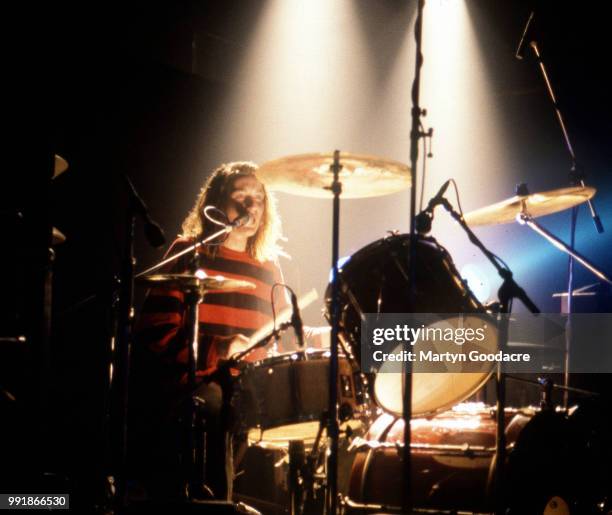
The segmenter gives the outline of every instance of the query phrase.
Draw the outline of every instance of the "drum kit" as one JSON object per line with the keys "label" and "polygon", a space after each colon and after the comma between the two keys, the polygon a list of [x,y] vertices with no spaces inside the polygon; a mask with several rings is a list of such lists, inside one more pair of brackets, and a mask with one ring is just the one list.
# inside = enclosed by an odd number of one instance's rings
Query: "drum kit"
{"label": "drum kit", "polygon": [[[339,305],[337,363],[334,368],[333,349],[305,349],[287,354],[270,353],[268,358],[252,363],[243,359],[255,348],[265,346],[292,323],[286,322],[257,338],[252,347],[230,359],[224,367],[240,371],[230,379],[232,394],[227,397],[238,420],[238,431],[248,435],[250,446],[280,450],[287,455],[288,512],[295,513],[321,513],[329,490],[330,467],[338,467],[338,458],[332,461],[335,422],[337,435],[351,450],[342,459],[352,462],[346,487],[337,496],[344,513],[401,513],[403,425],[402,418],[404,374],[375,374],[361,368],[361,322],[365,313],[455,313],[490,317],[494,327],[496,313],[480,303],[458,272],[449,253],[432,236],[392,234],[363,247],[338,269],[338,300]],[[415,509],[428,513],[491,512],[495,509],[494,477],[498,459],[497,408],[465,401],[481,390],[496,370],[494,365],[480,373],[413,374],[411,396],[411,496]],[[501,408],[504,437],[504,498],[512,513],[570,513],[586,511],[584,503],[596,498],[604,514],[605,494],[586,496],[568,483],[572,464],[586,462],[579,452],[591,442],[576,441],[571,422],[572,409],[554,407],[550,399],[550,381],[546,381],[541,408]],[[260,166],[258,177],[269,189],[317,198],[330,196],[334,189],[330,170],[337,166],[343,197],[358,198],[387,195],[410,187],[408,166],[376,157],[336,152],[332,154],[305,154],[278,159]],[[503,224],[521,218],[535,224],[534,218],[565,210],[592,198],[596,190],[580,186],[532,194],[522,191],[504,201],[460,216],[464,224],[479,225]],[[167,285],[192,294],[191,326],[196,328],[197,306],[209,290],[253,288],[248,282],[189,274],[146,274],[140,278],[148,285]],[[408,277],[414,265],[416,274],[416,297],[406,296]],[[325,316],[330,321],[333,304],[331,283],[325,296]],[[191,331],[192,368],[197,361],[197,332]],[[410,247],[416,246],[416,263],[409,262]],[[501,343],[495,337],[489,340],[494,347]],[[596,268],[601,279],[610,280]]]}
{"label": "drum kit", "polygon": [[[415,25],[416,57],[412,93],[410,165],[374,156],[342,152],[301,154],[268,161],[259,168],[256,176],[272,191],[332,200],[332,234],[331,279],[326,293],[324,314],[331,327],[328,350],[307,349],[250,363],[243,360],[253,349],[269,344],[290,322],[282,324],[221,366],[220,383],[232,393],[225,396],[253,447],[283,448],[288,458],[287,487],[289,500],[279,513],[305,514],[428,513],[563,514],[612,513],[610,449],[606,436],[610,417],[594,416],[588,400],[577,408],[568,406],[570,338],[566,336],[564,385],[554,385],[549,377],[537,381],[515,378],[542,387],[540,407],[506,407],[506,374],[499,364],[475,373],[423,373],[404,362],[402,372],[382,374],[361,367],[361,333],[366,314],[407,313],[438,313],[487,318],[494,329],[488,345],[504,352],[508,345],[508,318],[514,298],[520,300],[533,314],[540,311],[514,279],[509,267],[477,238],[469,226],[517,223],[527,226],[570,257],[569,301],[573,287],[571,273],[574,260],[610,285],[612,279],[573,248],[577,206],[586,202],[599,233],[604,230],[591,202],[596,190],[584,185],[559,107],[535,41],[530,42],[545,80],[572,162],[571,187],[531,194],[525,185],[519,185],[514,197],[466,214],[456,211],[444,194],[451,180],[447,181],[422,213],[416,214],[416,175],[419,139],[433,136],[420,121],[425,112],[419,105],[424,0],[419,1]],[[339,264],[340,200],[386,196],[410,188],[410,234],[392,234],[360,249],[345,263]],[[503,281],[497,304],[482,305],[459,274],[448,251],[429,235],[435,208],[442,205],[496,269]],[[158,277],[158,281],[170,283],[193,294],[187,324],[191,330],[191,377],[193,382],[197,348],[197,307],[208,287],[191,277]],[[535,218],[573,208],[571,245],[566,244],[541,226]],[[496,406],[466,402],[495,375]],[[344,489],[339,488],[339,453],[351,468]],[[564,391],[564,406],[554,406],[551,394],[553,387]],[[529,38],[526,28],[516,54]],[[598,393],[582,391],[591,401]],[[216,288],[223,287],[223,278],[217,278]],[[239,371],[238,376],[228,376],[230,369]]]}

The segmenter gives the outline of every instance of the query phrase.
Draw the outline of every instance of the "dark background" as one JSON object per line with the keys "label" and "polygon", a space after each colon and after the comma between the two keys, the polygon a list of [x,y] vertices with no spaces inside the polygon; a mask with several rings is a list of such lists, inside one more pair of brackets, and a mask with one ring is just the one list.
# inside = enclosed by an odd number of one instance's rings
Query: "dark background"
{"label": "dark background", "polygon": [[[10,186],[3,189],[2,224],[5,237],[6,281],[3,329],[5,336],[24,334],[32,345],[7,344],[2,349],[2,385],[16,394],[18,402],[1,401],[11,432],[2,442],[15,453],[15,464],[25,465],[25,476],[47,469],[67,476],[87,504],[102,497],[101,479],[110,469],[105,420],[111,291],[123,254],[127,204],[123,176],[127,174],[171,240],[190,206],[174,200],[196,197],[193,188],[222,158],[220,135],[224,94],[266,2],[255,0],[115,4],[104,2],[53,5],[44,12],[37,7],[9,18],[17,35],[13,42],[15,62],[7,71],[18,92],[10,101],[19,112],[11,133],[17,145],[6,150],[15,163],[4,172]],[[541,3],[538,21],[540,40],[587,184],[598,186],[597,204],[608,233],[589,257],[611,271],[610,234],[612,230],[612,108],[608,99],[611,83],[607,74],[611,47],[604,4],[593,0],[579,3]],[[473,0],[468,3],[492,75],[491,87],[500,98],[508,124],[525,143],[518,149],[532,180],[541,179],[533,158],[552,150],[563,155],[562,145],[536,66],[528,51],[521,75],[508,65],[532,3]],[[67,235],[67,242],[56,247],[53,300],[53,333],[50,346],[51,374],[47,377],[42,366],[39,321],[42,298],[41,280],[50,223]],[[394,11],[410,17],[402,1],[359,1],[359,11],[374,43]],[[148,247],[138,221],[135,250],[139,267],[154,263],[162,252]],[[551,132],[540,133],[518,116],[516,105],[528,105],[535,119],[550,119]],[[68,159],[70,170],[48,184],[54,152]],[[547,291],[563,290],[566,275],[544,270]],[[534,295],[545,311],[560,309],[548,295]],[[598,238],[583,213],[584,238]],[[578,271],[578,280],[592,282],[586,272]]]}

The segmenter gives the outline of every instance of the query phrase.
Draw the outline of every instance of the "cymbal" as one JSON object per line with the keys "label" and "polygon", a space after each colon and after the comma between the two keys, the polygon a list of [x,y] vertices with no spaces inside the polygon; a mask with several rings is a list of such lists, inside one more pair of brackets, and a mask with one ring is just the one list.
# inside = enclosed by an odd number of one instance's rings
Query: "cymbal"
{"label": "cymbal", "polygon": [[[258,178],[273,191],[279,191],[296,195],[315,198],[331,198],[332,194],[329,188],[334,178],[329,166],[333,163],[333,153],[312,153],[289,156],[269,161],[260,166],[257,173]],[[410,168],[402,163],[378,157],[340,152],[341,169],[339,178],[342,184],[342,198],[362,198],[382,196],[405,190],[410,187]]]}
{"label": "cymbal", "polygon": [[66,241],[66,237],[60,230],[53,226],[52,231],[52,245],[57,245],[65,242]]}
{"label": "cymbal", "polygon": [[510,223],[515,221],[517,215],[524,211],[533,217],[539,217],[555,213],[573,207],[590,199],[595,195],[596,189],[591,187],[578,187],[564,188],[526,195],[518,195],[489,206],[470,212],[463,217],[469,225],[486,225]]}
{"label": "cymbal", "polygon": [[243,280],[231,279],[220,275],[212,276],[207,276],[204,274],[155,274],[138,278],[139,281],[152,286],[157,286],[173,288],[184,290],[198,288],[202,291],[221,290],[255,289],[256,285],[251,282]]}
{"label": "cymbal", "polygon": [[64,172],[68,169],[68,162],[62,157],[56,154],[55,153],[54,171],[53,178],[55,178]]}

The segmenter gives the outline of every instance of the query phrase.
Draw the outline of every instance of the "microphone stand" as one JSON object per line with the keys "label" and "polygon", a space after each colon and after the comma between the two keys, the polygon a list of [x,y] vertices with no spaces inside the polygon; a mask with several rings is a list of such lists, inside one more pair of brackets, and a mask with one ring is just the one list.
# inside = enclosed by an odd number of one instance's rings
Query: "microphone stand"
{"label": "microphone stand", "polygon": [[[145,232],[148,240],[154,246],[161,246],[164,242],[164,236],[160,226],[150,218],[147,207],[136,191],[128,176],[124,175],[129,198],[126,216],[125,248],[122,261],[120,279],[115,281],[116,287],[113,297],[113,310],[111,326],[114,332],[112,344],[116,338],[116,349],[110,348],[114,355],[111,359],[109,379],[109,392],[114,392],[116,421],[117,455],[115,455],[118,478],[116,500],[121,508],[127,505],[127,441],[128,419],[129,380],[131,347],[134,316],[134,267],[135,261],[134,244],[136,217],[140,216],[145,224]],[[116,362],[116,373],[112,367],[112,361]]]}
{"label": "microphone stand", "polygon": [[[203,426],[197,415],[197,400],[190,394],[185,411],[187,444],[184,450],[185,455],[183,465],[184,469],[187,500],[192,500],[201,487],[198,473],[196,436]],[[199,358],[199,348],[198,307],[204,297],[204,293],[198,284],[185,291],[186,308],[185,313],[185,326],[187,330],[186,336],[188,352],[188,392],[194,392],[196,385],[196,374]],[[163,260],[155,265],[135,275],[136,279],[149,274],[175,261],[186,254],[193,253],[194,257],[191,263],[192,273],[195,273],[198,263],[198,248],[231,231],[236,227],[230,224],[222,229]],[[220,376],[219,380],[225,392],[228,381],[226,377]],[[224,392],[224,400],[227,396]]]}
{"label": "microphone stand", "polygon": [[196,251],[200,247],[209,243],[224,234],[230,233],[233,229],[233,227],[229,225],[228,226],[193,244],[181,251],[174,254],[145,270],[140,272],[133,277],[136,279],[145,276],[160,269],[166,265],[191,252],[192,253]]}
{"label": "microphone stand", "polygon": [[[584,173],[578,169],[576,157],[557,99],[550,80],[536,40],[532,39],[528,45],[533,51],[563,135],[565,145],[570,156],[571,162],[569,181],[571,185],[585,187]],[[569,388],[569,370],[572,329],[572,307],[574,261],[575,257],[570,252],[568,262],[568,284],[567,289],[568,295],[565,352],[564,369],[564,386]],[[604,233],[604,228],[593,202],[589,199],[587,203],[595,228],[599,234]],[[574,248],[578,212],[579,206],[572,207],[570,226],[570,248]],[[569,401],[568,394],[569,390],[564,391],[564,406],[567,410]],[[531,12],[525,32],[522,37],[520,47],[525,36],[529,25],[535,13]]]}
{"label": "microphone stand", "polygon": [[[408,290],[408,305],[413,306],[416,298],[417,258],[416,194],[418,155],[418,147],[419,139],[430,134],[422,132],[420,117],[426,113],[420,106],[420,92],[421,70],[423,62],[422,47],[422,37],[423,15],[425,0],[418,0],[414,32],[416,46],[415,71],[411,94],[412,98],[412,123],[410,137],[410,166],[411,180],[410,203],[410,236]],[[402,482],[402,511],[410,514],[412,506],[411,482],[411,428],[410,423],[412,416],[412,362],[405,360],[403,364],[404,386],[402,409],[402,415],[404,423]]]}
{"label": "microphone stand", "polygon": [[[446,198],[441,198],[438,203],[442,205],[459,224],[467,234],[470,242],[477,246],[497,270],[503,282],[498,291],[500,306],[498,321],[499,348],[502,352],[506,352],[508,339],[508,315],[512,308],[512,300],[517,297],[534,315],[541,312],[527,294],[514,280],[512,272],[507,268],[502,267],[492,252],[487,249],[468,226],[460,213],[456,212]],[[495,507],[495,515],[505,515],[505,500],[503,487],[504,483],[504,469],[506,458],[505,416],[506,394],[506,375],[503,371],[501,362],[498,362],[496,372],[496,392],[497,396],[496,409],[496,447],[494,477]]]}

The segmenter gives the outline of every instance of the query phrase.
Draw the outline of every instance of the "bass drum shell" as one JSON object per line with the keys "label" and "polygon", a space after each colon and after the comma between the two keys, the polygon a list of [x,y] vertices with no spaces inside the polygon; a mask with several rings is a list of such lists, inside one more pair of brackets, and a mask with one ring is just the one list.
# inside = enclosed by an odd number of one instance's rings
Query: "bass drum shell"
{"label": "bass drum shell", "polygon": [[[376,241],[359,250],[343,263],[339,270],[340,292],[340,338],[347,352],[361,366],[361,320],[366,313],[461,313],[479,318],[486,317],[495,333],[489,344],[491,350],[496,350],[497,343],[495,323],[485,312],[484,308],[462,279],[446,249],[438,244],[434,238],[418,236],[416,240],[417,273],[416,278],[416,299],[412,305],[408,298],[408,280],[410,268],[410,235],[394,235]],[[414,416],[431,415],[451,407],[465,399],[481,388],[490,376],[493,369],[493,364],[485,367],[482,372],[460,373],[413,373],[412,412]],[[377,404],[390,413],[401,415],[403,390],[402,373],[380,373],[369,380],[373,396]],[[326,290],[326,318],[331,320],[331,283]]]}
{"label": "bass drum shell", "polygon": [[[413,506],[421,509],[489,512],[494,509],[493,482],[496,437],[494,409],[467,403],[460,405],[431,419],[413,419],[411,425],[411,485]],[[570,426],[564,414],[530,410],[520,411],[508,409],[505,416],[507,453],[504,496],[510,513],[520,515],[542,514],[551,505],[564,503],[569,506],[573,497],[571,482],[571,464],[575,462],[571,449]],[[369,513],[374,505],[402,506],[402,473],[403,421],[384,413],[372,424],[364,442],[358,446],[350,476],[347,514]]]}

